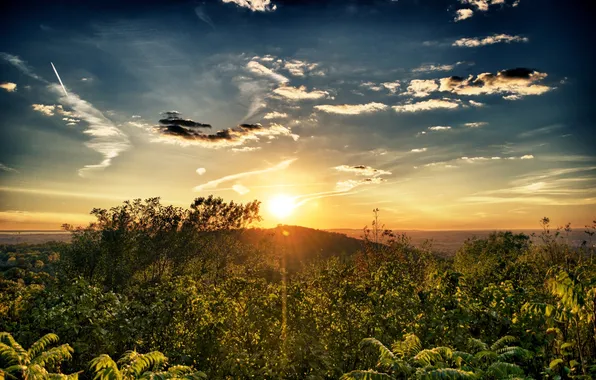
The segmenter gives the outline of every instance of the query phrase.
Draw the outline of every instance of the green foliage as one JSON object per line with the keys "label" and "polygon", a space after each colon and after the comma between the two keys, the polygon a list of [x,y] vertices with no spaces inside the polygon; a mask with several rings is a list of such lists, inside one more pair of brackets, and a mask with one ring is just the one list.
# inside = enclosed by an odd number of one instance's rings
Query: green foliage
{"label": "green foliage", "polygon": [[[560,234],[545,230],[539,238],[503,232],[466,242],[454,258],[438,258],[427,248],[414,247],[406,236],[386,232],[377,218],[359,244],[319,231],[281,226],[272,230],[243,230],[250,222],[258,220],[258,202],[242,206],[211,197],[198,199],[187,209],[162,205],[157,198],[127,202],[116,208],[94,210],[97,221],[84,228],[67,227],[73,235],[71,244],[0,246],[0,328],[2,339],[0,377],[111,379],[188,379],[211,378],[316,379],[553,378],[557,379],[596,377],[596,313],[596,268],[591,247],[568,247]],[[72,345],[55,347],[56,334]]]}

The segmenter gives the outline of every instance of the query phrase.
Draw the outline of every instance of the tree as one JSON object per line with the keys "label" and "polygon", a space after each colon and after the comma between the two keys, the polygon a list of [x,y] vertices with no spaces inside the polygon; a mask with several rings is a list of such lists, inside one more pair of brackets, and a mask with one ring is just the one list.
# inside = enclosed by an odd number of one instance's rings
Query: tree
{"label": "tree", "polygon": [[72,358],[73,349],[67,344],[62,345],[48,349],[45,348],[59,340],[58,336],[54,334],[47,334],[32,344],[30,348],[26,351],[8,332],[0,332],[0,365],[2,365],[2,369],[0,369],[0,378],[4,377],[17,379],[16,375],[20,375],[23,380],[38,380],[50,378],[63,378],[78,379],[78,373],[70,375],[65,375],[58,373],[49,373],[53,369],[58,369],[61,362]]}

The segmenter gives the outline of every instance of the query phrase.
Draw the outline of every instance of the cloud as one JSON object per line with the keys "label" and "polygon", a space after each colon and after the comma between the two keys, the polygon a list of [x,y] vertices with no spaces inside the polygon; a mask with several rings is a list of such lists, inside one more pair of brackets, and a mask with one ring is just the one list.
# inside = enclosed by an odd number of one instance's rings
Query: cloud
{"label": "cloud", "polygon": [[421,148],[415,148],[411,150],[411,152],[416,153],[426,152],[427,150],[427,148],[425,147]]}
{"label": "cloud", "polygon": [[534,156],[530,154],[531,155],[525,155],[520,157],[521,160],[533,159],[534,157]]}
{"label": "cloud", "polygon": [[474,79],[473,74],[466,78],[455,76],[440,79],[440,87],[439,91],[446,92],[451,92],[460,95],[465,95],[508,94],[519,96],[534,95],[540,95],[553,89],[551,87],[536,83],[548,77],[546,73],[542,73],[528,68],[517,68],[499,71],[497,74],[487,73],[478,74]]}
{"label": "cloud", "polygon": [[307,73],[312,71],[318,67],[318,63],[308,63],[304,61],[293,59],[295,60],[286,61],[283,67],[290,72],[291,75],[303,77]]}
{"label": "cloud", "polygon": [[[60,97],[60,102],[68,106],[74,110],[74,114],[68,111],[63,111],[62,114],[67,115],[74,115],[87,123],[86,129],[82,132],[88,135],[92,138],[84,144],[89,148],[99,153],[103,156],[103,160],[98,164],[90,165],[86,165],[79,170],[79,175],[84,177],[87,172],[105,168],[111,165],[112,160],[122,152],[130,148],[131,145],[126,135],[110,120],[100,111],[90,103],[82,99],[76,94],[72,92],[65,96],[60,85],[56,84],[48,86],[53,93]],[[56,110],[61,109],[63,106],[56,106]]]}
{"label": "cloud", "polygon": [[34,110],[43,114],[46,116],[53,116],[56,108],[56,107],[57,106],[53,105],[33,104],[32,106],[33,110]]}
{"label": "cloud", "polygon": [[412,72],[418,73],[419,72],[429,72],[446,71],[450,71],[454,69],[455,67],[466,63],[462,61],[460,61],[450,65],[448,64],[426,64],[413,69]]}
{"label": "cloud", "polygon": [[383,178],[377,177],[368,178],[361,180],[351,180],[353,179],[342,181],[337,182],[336,187],[336,192],[347,192],[357,187],[364,185],[379,184],[385,181]]}
{"label": "cloud", "polygon": [[489,124],[486,122],[470,122],[468,123],[464,123],[464,126],[471,128],[478,128]]}
{"label": "cloud", "polygon": [[478,107],[484,107],[485,105],[485,103],[478,102],[473,100],[470,100],[469,103],[471,106]]}
{"label": "cloud", "polygon": [[428,129],[432,131],[443,131],[450,130],[451,128],[451,126],[432,126],[428,128]]}
{"label": "cloud", "polygon": [[210,181],[201,185],[196,186],[192,191],[199,192],[205,190],[213,189],[217,188],[221,184],[227,182],[236,180],[256,175],[259,175],[281,170],[287,169],[291,164],[297,160],[296,158],[285,160],[276,165],[263,169],[256,170],[245,172],[235,174],[222,177],[218,179]]}
{"label": "cloud", "polygon": [[233,190],[242,195],[244,195],[251,191],[246,187],[240,184],[236,184],[232,186],[232,188]]}
{"label": "cloud", "polygon": [[196,6],[194,10],[198,18],[207,24],[214,30],[216,29],[214,24],[212,20],[203,8],[202,6]]}
{"label": "cloud", "polygon": [[375,92],[381,91],[385,88],[381,85],[377,85],[376,83],[372,82],[368,81],[370,82],[364,82],[360,84],[360,87],[363,87],[372,91],[377,91]]}
{"label": "cloud", "polygon": [[472,17],[474,13],[471,9],[460,9],[456,11],[456,16],[454,17],[454,21],[456,22],[467,19]]}
{"label": "cloud", "polygon": [[488,36],[484,38],[462,38],[457,40],[453,42],[452,46],[465,47],[476,47],[501,43],[524,42],[528,42],[529,40],[527,37],[515,36],[504,34],[496,34],[492,36]]}
{"label": "cloud", "polygon": [[202,175],[206,173],[206,169],[201,167],[202,168],[197,168],[196,171],[197,174],[201,176]]}
{"label": "cloud", "polygon": [[17,172],[19,171],[13,168],[8,166],[1,163],[0,164],[0,171],[9,172],[19,173]]}
{"label": "cloud", "polygon": [[267,120],[274,119],[287,118],[288,116],[288,114],[275,111],[271,112],[270,112],[264,115],[263,118]]}
{"label": "cloud", "polygon": [[333,114],[352,115],[367,114],[385,110],[389,107],[386,105],[381,103],[371,102],[372,103],[364,104],[350,105],[346,104],[342,105],[318,105],[314,107],[316,109],[320,111]]}
{"label": "cloud", "polygon": [[461,100],[444,98],[442,99],[434,99],[412,103],[396,106],[392,107],[394,111],[399,112],[417,112],[434,110],[439,109],[455,109],[463,106]]}
{"label": "cloud", "polygon": [[400,82],[398,80],[391,82],[385,82],[380,84],[388,90],[389,90],[391,94],[395,94],[399,88],[400,86]]}
{"label": "cloud", "polygon": [[411,95],[415,97],[424,97],[428,96],[433,92],[438,90],[439,86],[435,80],[412,80],[409,85],[407,89],[407,94]]}
{"label": "cloud", "polygon": [[232,151],[237,152],[250,152],[254,151],[261,150],[261,147],[244,147],[240,148],[232,148]]}
{"label": "cloud", "polygon": [[25,74],[44,83],[48,83],[48,82],[33,72],[26,63],[17,56],[5,53],[0,53],[0,57],[8,62]]}
{"label": "cloud", "polygon": [[369,166],[359,165],[357,166],[341,165],[333,168],[338,171],[343,172],[351,173],[362,176],[371,177],[375,177],[383,175],[391,175],[392,173],[388,171],[373,168]]}
{"label": "cloud", "polygon": [[276,10],[276,5],[272,4],[270,0],[221,0],[225,3],[233,3],[240,7],[248,8],[252,11],[258,11],[263,12]]}
{"label": "cloud", "polygon": [[286,84],[290,81],[288,78],[282,75],[277,73],[258,62],[254,61],[249,61],[246,66],[246,69],[253,74],[260,77],[264,77],[272,80],[280,84]]}
{"label": "cloud", "polygon": [[16,91],[17,86],[15,83],[9,82],[3,82],[5,83],[0,83],[0,87],[8,92],[12,92]]}
{"label": "cloud", "polygon": [[503,96],[503,99],[513,101],[522,99],[523,97],[519,95],[513,94],[511,95],[507,95]]}
{"label": "cloud", "polygon": [[329,93],[326,91],[316,90],[309,92],[307,91],[305,86],[296,87],[286,86],[282,86],[273,90],[274,93],[288,99],[293,100],[313,100],[325,98],[329,97]]}
{"label": "cloud", "polygon": [[153,127],[153,132],[159,135],[157,139],[152,141],[157,142],[176,143],[183,146],[196,145],[212,148],[232,147],[242,145],[248,141],[259,141],[261,136],[269,139],[273,139],[279,136],[288,136],[296,141],[300,138],[297,134],[293,134],[290,129],[279,124],[273,123],[268,127],[264,127],[260,124],[241,124],[236,127],[218,131],[213,134],[206,134],[201,130],[212,127],[208,124],[201,123],[186,119],[181,118],[177,112],[173,111],[166,113],[169,117],[159,120],[159,126]]}

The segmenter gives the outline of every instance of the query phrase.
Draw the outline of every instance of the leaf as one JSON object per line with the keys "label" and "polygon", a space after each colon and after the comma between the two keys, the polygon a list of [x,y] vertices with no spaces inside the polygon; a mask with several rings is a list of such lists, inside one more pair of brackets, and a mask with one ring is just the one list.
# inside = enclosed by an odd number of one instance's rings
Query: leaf
{"label": "leaf", "polygon": [[340,380],[379,380],[394,379],[393,377],[387,374],[378,372],[371,370],[356,370],[345,374],[340,377]]}
{"label": "leaf", "polygon": [[560,364],[564,362],[563,359],[557,358],[559,359],[555,359],[550,362],[549,367],[552,371],[553,370]]}

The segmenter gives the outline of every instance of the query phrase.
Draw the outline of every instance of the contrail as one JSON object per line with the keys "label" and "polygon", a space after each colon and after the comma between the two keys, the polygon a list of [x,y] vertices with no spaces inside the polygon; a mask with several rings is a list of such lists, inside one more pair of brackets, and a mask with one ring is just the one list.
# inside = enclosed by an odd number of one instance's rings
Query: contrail
{"label": "contrail", "polygon": [[51,66],[52,66],[55,73],[61,85],[66,96],[68,97],[68,95],[65,86],[64,86],[62,81],[55,67],[51,61]]}

